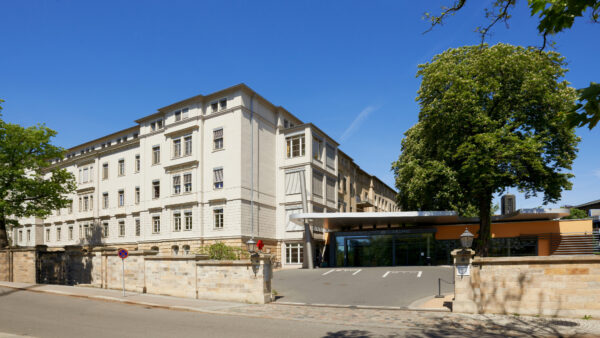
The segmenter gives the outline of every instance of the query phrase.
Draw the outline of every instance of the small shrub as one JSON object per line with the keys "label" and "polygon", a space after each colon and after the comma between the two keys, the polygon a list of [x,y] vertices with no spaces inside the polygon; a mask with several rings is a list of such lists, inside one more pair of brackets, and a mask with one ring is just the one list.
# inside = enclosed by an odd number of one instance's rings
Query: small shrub
{"label": "small shrub", "polygon": [[207,247],[201,247],[198,253],[208,255],[210,259],[217,260],[239,260],[247,257],[246,256],[245,252],[240,248],[227,245],[221,242],[217,242]]}
{"label": "small shrub", "polygon": [[518,313],[513,313],[513,316],[518,317],[521,315]]}
{"label": "small shrub", "polygon": [[584,315],[583,319],[585,320],[589,320],[593,318],[592,317],[591,315]]}

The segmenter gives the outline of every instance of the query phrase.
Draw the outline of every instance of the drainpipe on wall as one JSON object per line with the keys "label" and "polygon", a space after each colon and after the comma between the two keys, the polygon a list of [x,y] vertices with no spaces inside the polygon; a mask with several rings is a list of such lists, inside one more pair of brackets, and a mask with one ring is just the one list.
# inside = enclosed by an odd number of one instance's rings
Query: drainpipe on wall
{"label": "drainpipe on wall", "polygon": [[250,116],[251,138],[251,167],[250,171],[251,177],[251,195],[250,199],[251,209],[251,239],[254,240],[254,137],[253,114],[253,104],[255,93],[253,92],[251,97],[250,106]]}
{"label": "drainpipe on wall", "polygon": [[[304,235],[303,237],[304,241],[303,262],[303,268],[314,269],[313,258],[313,244],[312,235],[308,221],[305,218],[304,223]],[[306,187],[305,173],[304,169],[298,172],[300,180],[303,210],[304,214],[308,212],[308,207]]]}

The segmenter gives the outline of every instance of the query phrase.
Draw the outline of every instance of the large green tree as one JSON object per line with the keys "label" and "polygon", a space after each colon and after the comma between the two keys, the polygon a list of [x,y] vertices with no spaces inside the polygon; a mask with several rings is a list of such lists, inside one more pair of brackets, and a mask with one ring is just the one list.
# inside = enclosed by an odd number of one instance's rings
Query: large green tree
{"label": "large green tree", "polygon": [[[537,16],[539,21],[537,28],[542,40],[541,51],[545,48],[552,37],[556,34],[571,28],[577,18],[588,17],[592,23],[598,23],[600,18],[600,0],[527,0],[531,16]],[[570,113],[568,121],[573,126],[582,127],[586,125],[591,129],[600,121],[600,84],[591,81],[589,86],[578,90],[578,103]],[[486,25],[477,27],[476,31],[481,34],[482,43],[490,33],[492,28],[499,22],[508,22],[517,0],[493,0],[485,11],[485,17],[489,20]],[[466,4],[468,0],[453,0],[452,5],[443,7],[439,14],[425,13],[426,18],[430,20],[432,26],[441,25],[447,17],[457,14]]]}
{"label": "large green tree", "polygon": [[50,214],[53,210],[66,207],[71,202],[66,196],[75,189],[75,183],[73,175],[63,169],[51,165],[51,160],[64,157],[64,149],[51,144],[51,138],[56,135],[55,131],[43,125],[39,125],[25,128],[16,124],[7,123],[0,118],[0,249],[8,245],[7,234],[7,225],[16,224],[19,217],[44,217]]}
{"label": "large green tree", "polygon": [[399,206],[411,210],[456,210],[462,215],[478,214],[480,218],[478,253],[487,256],[490,237],[492,196],[512,186],[524,192],[527,197],[543,194],[545,203],[559,201],[562,190],[571,188],[570,179],[573,175],[568,172],[576,155],[579,139],[565,120],[575,104],[576,92],[562,78],[566,72],[564,59],[556,52],[541,52],[537,49],[499,44],[491,47],[485,45],[456,48],[435,56],[431,62],[419,66],[418,75],[422,80],[417,99],[420,105],[419,122],[407,131],[402,142],[402,153],[392,167],[395,174]]}

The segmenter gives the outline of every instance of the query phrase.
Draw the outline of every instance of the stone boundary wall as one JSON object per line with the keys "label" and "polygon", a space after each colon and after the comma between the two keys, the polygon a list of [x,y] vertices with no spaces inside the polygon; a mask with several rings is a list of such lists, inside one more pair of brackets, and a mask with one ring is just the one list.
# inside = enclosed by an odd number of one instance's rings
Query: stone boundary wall
{"label": "stone boundary wall", "polygon": [[[125,260],[124,269],[125,289],[131,291],[180,297],[255,303],[263,304],[271,301],[272,260],[270,255],[254,256],[252,260],[228,261],[213,261],[202,255],[162,256],[153,250],[129,251],[129,256]],[[67,247],[61,251],[48,251],[44,245],[33,248],[0,250],[0,280],[14,282],[61,284],[72,285],[79,284],[111,289],[121,289],[123,285],[123,261],[118,257],[116,248],[97,248]]]}
{"label": "stone boundary wall", "polygon": [[455,299],[452,306],[454,312],[473,313],[491,313],[533,315],[582,318],[588,314],[595,318],[600,318],[600,257],[593,255],[573,255],[569,256],[508,257],[481,258],[476,256],[473,261],[470,276],[455,276]]}

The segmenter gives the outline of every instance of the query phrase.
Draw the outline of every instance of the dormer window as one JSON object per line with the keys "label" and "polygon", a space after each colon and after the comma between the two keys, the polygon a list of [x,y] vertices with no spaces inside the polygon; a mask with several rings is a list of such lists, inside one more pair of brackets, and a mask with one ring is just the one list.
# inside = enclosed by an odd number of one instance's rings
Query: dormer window
{"label": "dormer window", "polygon": [[215,102],[211,103],[211,109],[213,113],[218,111],[218,102]]}
{"label": "dormer window", "polygon": [[180,121],[189,117],[189,108],[183,108],[183,109],[175,111],[174,115],[175,119],[176,122]]}
{"label": "dormer window", "polygon": [[219,101],[219,105],[221,110],[226,109],[227,107],[227,99],[223,99]]}
{"label": "dormer window", "polygon": [[163,128],[163,120],[161,119],[155,121],[150,124],[151,130],[154,131],[159,130]]}

